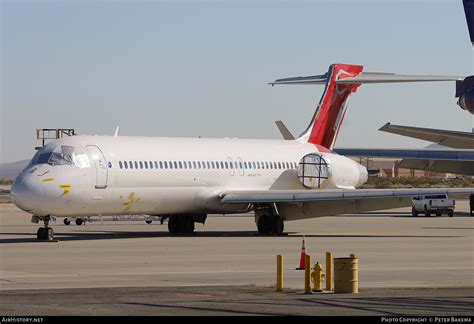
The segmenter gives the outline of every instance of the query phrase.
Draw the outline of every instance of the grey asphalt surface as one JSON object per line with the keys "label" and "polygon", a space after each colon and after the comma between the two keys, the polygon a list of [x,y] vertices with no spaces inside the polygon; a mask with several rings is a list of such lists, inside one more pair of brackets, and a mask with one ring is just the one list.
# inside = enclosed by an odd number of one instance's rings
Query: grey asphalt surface
{"label": "grey asphalt surface", "polygon": [[[59,242],[47,243],[36,241],[35,235],[38,225],[30,223],[30,216],[10,204],[0,204],[0,314],[101,315],[125,314],[144,315],[190,315],[301,314],[312,315],[423,314],[466,314],[473,309],[474,265],[474,217],[468,217],[468,201],[457,201],[455,217],[412,217],[408,208],[362,214],[320,218],[285,223],[287,236],[257,236],[253,217],[249,215],[210,216],[204,226],[198,224],[196,234],[188,236],[169,236],[166,225],[157,222],[147,225],[142,221],[95,221],[84,226],[64,226],[61,219],[52,224]],[[335,257],[345,257],[354,252],[359,258],[359,295],[337,295],[329,294],[303,296],[303,272],[294,270],[299,261],[302,236],[305,235],[307,253],[325,266],[325,251],[331,251]],[[274,293],[276,254],[284,255],[285,294]]]}
{"label": "grey asphalt surface", "polygon": [[40,290],[17,290],[0,292],[0,314],[5,315],[39,316],[58,315],[144,315],[167,316],[211,316],[280,315],[349,316],[373,315],[378,316],[420,315],[431,316],[439,315],[444,316],[472,316],[474,311],[474,288],[442,288],[434,289],[428,288],[406,289],[366,289],[357,294],[343,294],[321,293],[306,295],[299,291],[287,290],[280,294],[270,288],[247,286],[202,286],[194,287],[115,288]]}

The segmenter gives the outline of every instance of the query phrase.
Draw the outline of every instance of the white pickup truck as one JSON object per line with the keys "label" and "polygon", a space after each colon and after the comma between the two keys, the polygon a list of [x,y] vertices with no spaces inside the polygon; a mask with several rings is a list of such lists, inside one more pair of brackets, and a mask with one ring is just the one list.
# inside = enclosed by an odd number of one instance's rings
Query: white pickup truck
{"label": "white pickup truck", "polygon": [[417,217],[419,213],[424,213],[425,216],[430,216],[434,212],[436,216],[440,216],[444,213],[447,213],[449,217],[453,217],[454,213],[455,204],[455,200],[447,197],[447,195],[442,194],[440,195],[436,195],[418,196],[413,198],[412,201],[413,205],[412,210],[412,215]]}

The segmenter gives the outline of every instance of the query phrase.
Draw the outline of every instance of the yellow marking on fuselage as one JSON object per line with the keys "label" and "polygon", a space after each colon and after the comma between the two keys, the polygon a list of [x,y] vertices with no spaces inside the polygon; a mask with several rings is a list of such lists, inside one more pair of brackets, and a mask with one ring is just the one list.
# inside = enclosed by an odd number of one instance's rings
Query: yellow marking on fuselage
{"label": "yellow marking on fuselage", "polygon": [[[130,210],[136,202],[137,203],[140,199],[139,197],[135,198],[135,193],[133,192],[131,193],[130,193],[128,197],[128,201],[122,203],[123,206],[125,207],[122,212],[126,212],[130,211]],[[119,197],[122,199],[123,196]]]}
{"label": "yellow marking on fuselage", "polygon": [[55,178],[46,178],[41,180],[43,182],[48,182],[55,181]]}
{"label": "yellow marking on fuselage", "polygon": [[71,187],[71,185],[69,184],[66,184],[58,186],[63,189],[63,195],[61,196],[64,196],[70,193]]}

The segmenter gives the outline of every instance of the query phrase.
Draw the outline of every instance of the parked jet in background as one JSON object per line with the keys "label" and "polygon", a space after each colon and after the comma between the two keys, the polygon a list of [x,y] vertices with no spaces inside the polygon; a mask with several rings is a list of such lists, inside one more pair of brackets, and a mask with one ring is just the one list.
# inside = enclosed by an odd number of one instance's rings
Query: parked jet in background
{"label": "parked jet in background", "polygon": [[125,137],[119,136],[70,136],[51,142],[38,151],[29,164],[12,184],[12,199],[18,207],[32,214],[32,221],[43,221],[45,226],[38,229],[37,239],[53,239],[54,233],[49,224],[51,215],[67,217],[98,215],[141,214],[170,216],[168,226],[170,233],[193,233],[195,222],[204,223],[208,213],[224,214],[254,211],[259,233],[283,233],[284,221],[373,210],[377,210],[411,205],[411,196],[455,193],[460,194],[473,193],[474,189],[409,189],[355,190],[367,181],[367,172],[365,167],[332,151],[346,110],[348,97],[363,83],[373,83],[458,80],[460,77],[426,76],[403,76],[392,74],[362,73],[363,65],[333,64],[325,75],[277,80],[271,84],[325,84],[326,87],[309,127],[296,140]]}
{"label": "parked jet in background", "polygon": [[401,168],[470,175],[474,175],[474,133],[424,128],[395,125],[388,123],[378,130],[433,142],[442,145],[436,148],[404,149],[395,149],[375,148],[371,149],[359,148],[338,148],[334,150],[339,154],[350,156],[363,157],[396,158],[403,159],[399,165],[400,169]]}

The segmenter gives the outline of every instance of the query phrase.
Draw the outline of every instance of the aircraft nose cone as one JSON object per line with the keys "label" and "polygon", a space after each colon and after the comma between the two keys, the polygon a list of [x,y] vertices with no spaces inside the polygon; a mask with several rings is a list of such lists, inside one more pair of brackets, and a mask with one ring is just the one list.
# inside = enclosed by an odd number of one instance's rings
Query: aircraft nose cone
{"label": "aircraft nose cone", "polygon": [[28,173],[21,173],[15,180],[12,185],[11,190],[11,195],[13,203],[19,208],[25,211],[33,213],[41,207],[43,195],[44,195],[43,189],[43,185],[41,181],[38,177]]}

